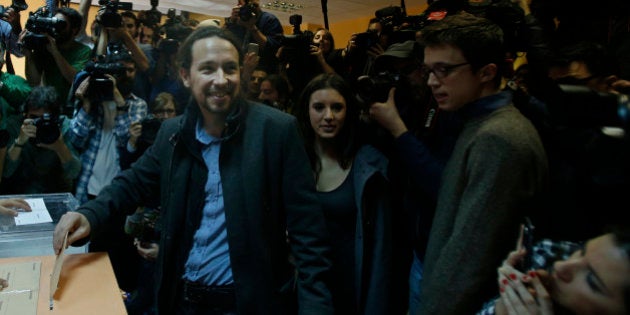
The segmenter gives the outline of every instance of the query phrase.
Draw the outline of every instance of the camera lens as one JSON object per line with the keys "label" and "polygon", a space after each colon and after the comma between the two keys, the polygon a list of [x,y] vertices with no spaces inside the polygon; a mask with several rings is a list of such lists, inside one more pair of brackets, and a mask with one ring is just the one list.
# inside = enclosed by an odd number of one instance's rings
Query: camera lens
{"label": "camera lens", "polygon": [[60,135],[60,131],[56,121],[51,118],[49,114],[45,114],[42,118],[37,120],[35,124],[37,128],[36,135],[36,143],[52,144],[58,139]]}

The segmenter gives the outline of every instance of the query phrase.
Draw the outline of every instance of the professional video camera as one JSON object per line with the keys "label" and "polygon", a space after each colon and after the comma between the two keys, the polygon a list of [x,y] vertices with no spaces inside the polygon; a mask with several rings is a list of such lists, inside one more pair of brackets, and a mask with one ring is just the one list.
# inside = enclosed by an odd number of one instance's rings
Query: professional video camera
{"label": "professional video camera", "polygon": [[100,102],[113,100],[113,82],[105,75],[110,75],[114,77],[120,77],[126,74],[126,71],[125,67],[117,62],[109,62],[110,57],[99,56],[96,62],[91,62],[87,64],[84,70],[89,74],[90,78],[88,93],[89,100],[92,102]]}
{"label": "professional video camera", "polygon": [[150,10],[141,11],[141,14],[139,14],[139,18],[144,25],[147,26],[154,27],[160,24],[161,22],[162,14],[157,8],[159,4],[159,0],[151,0],[150,2],[151,6]]}
{"label": "professional video camera", "polygon": [[99,23],[104,27],[120,27],[122,24],[122,16],[118,12],[118,10],[132,10],[133,4],[130,2],[120,2],[117,0],[99,0],[99,4],[104,11],[100,16],[100,19]]}
{"label": "professional video camera", "polygon": [[182,15],[177,15],[175,8],[170,8],[167,13],[167,19],[161,28],[161,32],[165,34],[165,38],[160,41],[157,48],[160,52],[164,52],[168,55],[172,55],[178,51],[180,44],[190,33],[192,29],[183,23],[187,19]]}
{"label": "professional video camera", "polygon": [[302,16],[295,14],[290,16],[289,21],[293,28],[293,35],[285,35],[281,34],[277,35],[280,43],[283,48],[282,52],[279,58],[282,61],[286,61],[290,62],[299,60],[309,55],[314,35],[312,31],[301,31],[300,26],[302,22]]}
{"label": "professional video camera", "polygon": [[60,136],[60,121],[58,117],[54,116],[49,113],[44,113],[42,117],[34,119],[32,124],[36,126],[36,137],[30,139],[35,145],[40,143],[47,144],[51,144],[55,142]]}
{"label": "professional video camera", "polygon": [[56,39],[59,34],[66,26],[66,21],[54,17],[54,13],[50,12],[46,7],[41,7],[34,12],[30,12],[29,17],[26,22],[25,27],[27,31],[23,39],[23,44],[26,49],[35,50],[43,50],[48,41],[47,34]]}
{"label": "professional video camera", "polygon": [[244,5],[240,7],[239,12],[239,17],[241,21],[246,22],[253,18],[256,19],[257,17],[257,8],[256,4],[247,1]]}
{"label": "professional video camera", "polygon": [[14,0],[10,6],[8,7],[6,7],[2,5],[0,5],[0,16],[3,16],[8,8],[12,8],[16,11],[19,12],[27,9],[28,7],[24,0]]}
{"label": "professional video camera", "polygon": [[[420,29],[424,24],[423,18],[418,16],[407,16],[404,12],[401,7],[395,6],[389,6],[375,11],[375,16],[382,27],[382,35],[387,35],[388,44],[403,42],[409,40],[415,40],[416,31]],[[354,39],[357,51],[361,52],[365,52],[374,45],[380,42],[379,35],[374,31],[366,31],[366,32],[355,34]]]}
{"label": "professional video camera", "polygon": [[549,97],[545,99],[547,110],[553,125],[557,126],[576,127],[601,127],[603,126],[624,128],[626,131],[630,131],[630,96],[623,94],[618,94],[598,92],[586,86],[580,85],[567,85],[561,84],[552,88]]}

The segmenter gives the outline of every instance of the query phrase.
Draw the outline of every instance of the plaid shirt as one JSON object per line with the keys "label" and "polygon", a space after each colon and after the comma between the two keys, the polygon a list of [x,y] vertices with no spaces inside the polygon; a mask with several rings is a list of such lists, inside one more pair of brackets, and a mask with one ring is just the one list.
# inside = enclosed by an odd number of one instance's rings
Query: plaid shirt
{"label": "plaid shirt", "polygon": [[[548,239],[544,239],[533,246],[532,265],[530,269],[534,270],[539,269],[549,269],[555,261],[568,259],[567,258],[582,246],[577,243],[565,241],[561,241],[555,242]],[[498,297],[486,303],[482,309],[477,315],[495,315],[495,302],[501,297]]]}
{"label": "plaid shirt", "polygon": [[[89,178],[91,177],[94,165],[99,148],[102,133],[103,119],[102,114],[95,118],[87,113],[81,108],[75,114],[71,122],[71,131],[68,135],[72,144],[81,154],[81,173],[76,188],[75,196],[79,201],[81,205],[88,200],[88,195],[87,190]],[[117,148],[124,148],[129,138],[129,127],[132,122],[140,120],[146,116],[148,111],[147,103],[142,99],[132,94],[125,100],[125,105],[129,107],[128,112],[123,114],[118,114],[115,118],[114,134]],[[119,172],[121,167],[116,163]],[[118,161],[118,155],[114,158]]]}

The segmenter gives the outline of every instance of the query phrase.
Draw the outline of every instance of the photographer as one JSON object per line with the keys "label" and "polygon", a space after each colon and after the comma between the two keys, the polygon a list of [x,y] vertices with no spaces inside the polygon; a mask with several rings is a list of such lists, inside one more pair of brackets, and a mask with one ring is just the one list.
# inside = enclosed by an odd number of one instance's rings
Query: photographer
{"label": "photographer", "polygon": [[227,18],[224,27],[233,33],[237,38],[241,40],[243,47],[241,47],[242,51],[247,51],[247,47],[248,43],[257,43],[259,46],[260,66],[264,67],[269,74],[278,72],[278,62],[275,56],[276,52],[281,45],[276,35],[283,33],[282,25],[276,16],[270,13],[262,11],[259,0],[239,0],[237,5],[232,9],[231,16]]}
{"label": "photographer", "polygon": [[149,96],[149,100],[154,100],[160,92],[167,92],[173,95],[178,104],[185,104],[189,101],[190,93],[183,85],[179,77],[179,69],[176,60],[177,53],[180,43],[184,41],[188,35],[192,32],[192,28],[184,24],[181,16],[175,16],[174,10],[169,12],[169,17],[163,27],[166,37],[160,40],[156,48],[153,49],[153,57],[156,61],[155,67],[150,75],[151,79],[151,88]]}
{"label": "photographer", "polygon": [[[461,127],[453,114],[439,111],[426,81],[426,75],[421,69],[423,55],[422,46],[414,41],[393,44],[374,60],[374,64],[371,75],[360,77],[357,84],[358,97],[365,105],[363,110],[369,110],[372,119],[363,133],[370,142],[382,151],[391,160],[389,172],[391,183],[399,201],[407,216],[405,222],[400,225],[411,244],[414,253],[409,280],[409,302],[410,310],[415,310],[420,300],[420,284],[422,277],[422,267],[439,187],[439,180],[447,160],[450,155],[457,135]],[[368,107],[375,100],[385,100],[391,86],[396,86],[394,106],[380,106]],[[435,158],[434,162],[425,157]]]}
{"label": "photographer", "polygon": [[[22,57],[23,53],[19,47],[18,42],[19,35],[22,30],[22,26],[20,22],[20,12],[28,7],[24,1],[13,1],[9,7],[0,6],[0,42],[4,43],[9,50],[8,52],[18,57]],[[9,60],[11,55],[7,54],[6,55],[8,61],[7,66],[7,71],[13,74],[14,73],[12,65]]]}
{"label": "photographer", "polygon": [[[142,45],[138,43],[136,39],[138,32],[139,21],[133,12],[129,11],[133,4],[129,2],[120,2],[112,0],[102,0],[98,3],[102,5],[97,14],[96,20],[101,31],[97,40],[97,47],[96,52],[97,56],[121,50],[125,50],[129,52],[137,68],[136,78],[134,83],[133,92],[137,97],[148,100],[151,87],[149,76],[149,72],[153,61],[149,59],[152,48],[148,45]],[[121,13],[117,13],[121,9],[127,9]]]}
{"label": "photographer", "polygon": [[118,148],[124,148],[129,138],[129,127],[132,121],[142,120],[147,115],[147,105],[145,101],[137,97],[131,92],[135,77],[136,65],[127,51],[117,51],[106,56],[105,62],[86,67],[86,71],[79,73],[75,82],[75,96],[78,103],[77,110],[72,120],[72,131],[70,135],[73,144],[81,153],[82,169],[76,192],[76,196],[80,202],[86,202],[89,195],[96,196],[103,185],[107,184],[120,170],[118,163]]}
{"label": "photographer", "polygon": [[[74,85],[77,109],[71,123],[70,139],[75,147],[79,150],[82,167],[76,188],[75,195],[81,204],[93,198],[121,172],[119,160],[121,150],[125,150],[129,137],[130,122],[142,120],[147,114],[147,103],[131,93],[135,76],[136,66],[129,53],[124,50],[110,53],[103,61],[86,67],[86,71],[79,73]],[[123,229],[124,216],[116,216],[111,221],[102,237],[92,239],[89,247],[89,251],[108,251],[116,277],[121,289],[131,291],[136,285],[137,254],[130,238],[125,236]]]}
{"label": "photographer", "polygon": [[162,122],[167,119],[175,117],[178,113],[178,107],[173,95],[167,92],[163,92],[158,94],[151,104],[151,114],[146,117],[142,120],[132,122],[129,128],[130,137],[125,149],[120,151],[120,164],[122,170],[126,169],[151,145]]}
{"label": "photographer", "polygon": [[[19,41],[22,45],[24,54],[26,56],[25,69],[26,77],[29,83],[33,86],[44,85],[53,86],[57,92],[58,99],[64,103],[67,99],[69,90],[75,76],[85,65],[89,60],[91,52],[89,47],[74,40],[80,29],[82,21],[82,17],[76,10],[66,7],[61,7],[53,17],[56,19],[56,23],[63,24],[63,28],[53,34],[48,33],[39,35],[44,35],[47,39],[47,43],[42,47],[36,47],[33,49],[25,45],[25,39],[30,37],[31,33],[28,26],[21,32]],[[36,15],[32,15],[29,20],[35,16]]]}
{"label": "photographer", "polygon": [[68,119],[60,115],[60,106],[56,92],[53,87],[35,87],[25,102],[23,115],[12,117],[6,125],[14,140],[9,147],[3,176],[12,183],[7,188],[6,193],[17,194],[28,194],[66,192],[71,192],[81,166],[77,155],[66,136],[70,125]]}
{"label": "photographer", "polygon": [[383,53],[388,46],[388,30],[384,30],[382,24],[378,18],[372,18],[369,22],[366,32],[362,33],[352,34],[343,53],[344,59],[351,72],[347,74],[347,78],[350,82],[354,82],[359,76],[369,74],[375,58]]}
{"label": "photographer", "polygon": [[[127,311],[130,315],[142,314],[152,307],[153,296],[152,292],[154,284],[153,277],[155,270],[155,262],[159,249],[159,224],[160,208],[158,200],[153,200],[139,207],[134,214],[127,217],[125,224],[125,232],[134,238],[134,244],[139,255],[143,259],[140,265],[137,288],[125,302]],[[142,120],[133,122],[129,128],[130,138],[126,148],[120,152],[120,163],[123,170],[129,168],[131,164],[139,158],[154,141],[158,131],[163,121],[176,116],[178,112],[178,107],[172,95],[162,91],[151,104],[151,114]]]}
{"label": "photographer", "polygon": [[320,28],[315,32],[310,49],[310,54],[316,58],[316,60],[320,67],[320,73],[333,74],[343,74],[342,61],[342,54],[343,50],[339,49],[335,49],[333,34],[328,30],[324,28]]}

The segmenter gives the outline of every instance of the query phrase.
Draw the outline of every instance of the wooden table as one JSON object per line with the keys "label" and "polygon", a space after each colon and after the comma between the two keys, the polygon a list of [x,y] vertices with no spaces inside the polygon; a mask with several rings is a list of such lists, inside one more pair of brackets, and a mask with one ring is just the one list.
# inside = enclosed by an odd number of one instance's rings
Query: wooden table
{"label": "wooden table", "polygon": [[117,282],[114,275],[112,266],[107,253],[97,253],[73,254],[66,255],[59,281],[59,285],[54,297],[54,309],[50,312],[49,307],[50,278],[56,256],[13,257],[0,259],[0,263],[13,263],[33,261],[41,261],[40,288],[38,299],[37,314],[61,314],[66,315],[83,314],[97,314],[110,315],[127,314]]}

